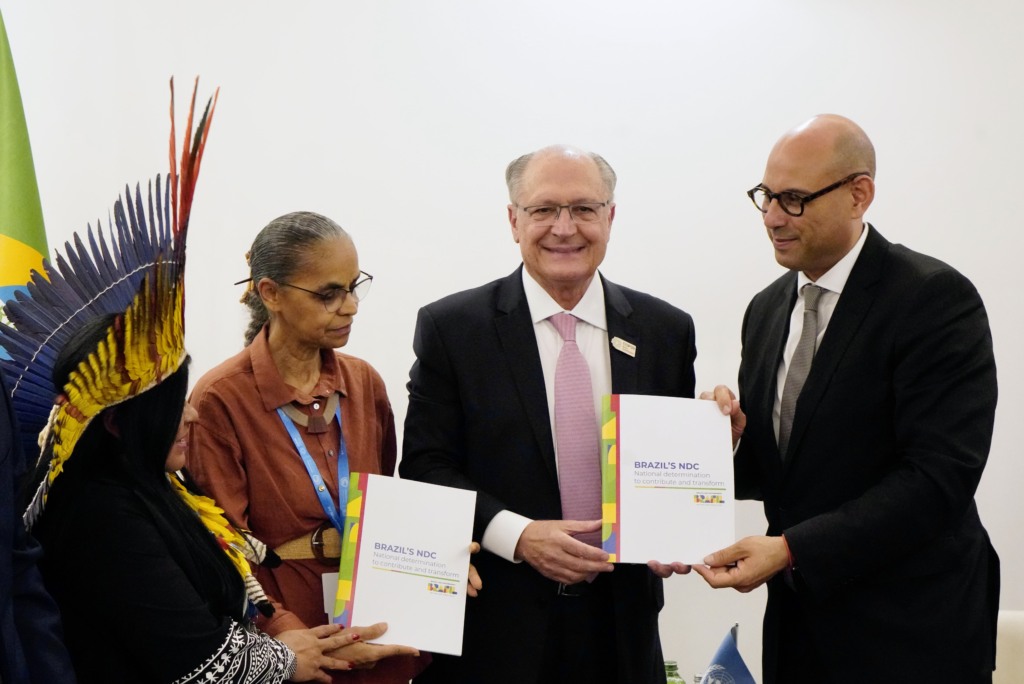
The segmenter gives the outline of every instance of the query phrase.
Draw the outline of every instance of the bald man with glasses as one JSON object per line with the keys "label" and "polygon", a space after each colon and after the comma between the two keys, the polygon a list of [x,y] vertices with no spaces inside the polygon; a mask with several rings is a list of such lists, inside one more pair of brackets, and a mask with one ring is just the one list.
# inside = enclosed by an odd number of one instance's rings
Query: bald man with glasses
{"label": "bald man with glasses", "polygon": [[997,395],[996,371],[986,310],[975,287],[951,266],[888,241],[863,218],[874,197],[875,151],[857,124],[840,116],[822,115],[783,135],[770,153],[762,182],[747,193],[762,216],[777,262],[790,270],[753,298],[744,316],[738,402],[724,385],[712,393],[740,436],[735,458],[737,496],[762,500],[768,523],[766,536],[746,538],[705,558],[706,566],[693,566],[711,586],[748,591],[768,583],[768,601],[764,619],[763,674],[765,684],[895,682],[992,682],[1000,564],[973,501],[990,449]]}

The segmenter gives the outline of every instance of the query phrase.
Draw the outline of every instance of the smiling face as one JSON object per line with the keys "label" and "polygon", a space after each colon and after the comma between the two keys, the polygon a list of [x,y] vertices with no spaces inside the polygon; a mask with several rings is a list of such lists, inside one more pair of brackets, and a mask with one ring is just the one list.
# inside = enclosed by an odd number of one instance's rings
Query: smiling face
{"label": "smiling face", "polygon": [[[864,213],[873,198],[874,184],[870,176],[864,175],[806,204],[802,216],[791,216],[782,210],[777,200],[772,201],[763,217],[768,237],[772,243],[777,262],[786,268],[802,271],[814,281],[829,270],[853,248],[861,233]],[[822,117],[815,119],[783,137],[771,151],[761,185],[773,192],[791,191],[804,196],[828,186],[850,174],[869,169],[873,172],[873,165],[844,153],[844,137],[852,121]]]}
{"label": "smiling face", "polygon": [[524,265],[529,274],[564,308],[572,309],[585,292],[605,255],[615,211],[613,203],[598,209],[597,221],[575,223],[567,209],[562,209],[554,225],[542,225],[532,220],[522,208],[540,205],[566,205],[608,202],[611,198],[596,163],[588,156],[572,150],[559,149],[539,152],[531,159],[523,174],[514,204],[508,205],[508,214],[514,240],[520,245]]}
{"label": "smiling face", "polygon": [[296,287],[289,287],[264,277],[258,285],[260,294],[271,315],[272,334],[283,336],[296,346],[314,349],[332,349],[344,346],[348,341],[354,317],[358,311],[358,298],[348,295],[338,310],[332,313],[327,311],[322,300],[311,292],[324,293],[340,287],[350,289],[361,277],[356,250],[351,240],[346,235],[313,243],[302,262],[285,282]]}
{"label": "smiling face", "polygon": [[189,431],[189,427],[198,417],[197,411],[190,405],[186,402],[177,433],[174,441],[168,454],[165,464],[165,470],[168,472],[174,472],[185,467],[188,453]]}

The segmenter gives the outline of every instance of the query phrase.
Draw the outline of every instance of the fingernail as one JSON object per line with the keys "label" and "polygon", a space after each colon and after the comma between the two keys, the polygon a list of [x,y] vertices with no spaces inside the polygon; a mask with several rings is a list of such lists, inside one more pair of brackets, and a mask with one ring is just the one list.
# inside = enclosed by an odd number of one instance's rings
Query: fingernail
{"label": "fingernail", "polygon": [[725,415],[729,415],[731,412],[731,407],[720,406],[721,412]]}
{"label": "fingernail", "polygon": [[352,638],[352,641],[357,641],[361,638],[359,634],[353,634],[351,638]]}

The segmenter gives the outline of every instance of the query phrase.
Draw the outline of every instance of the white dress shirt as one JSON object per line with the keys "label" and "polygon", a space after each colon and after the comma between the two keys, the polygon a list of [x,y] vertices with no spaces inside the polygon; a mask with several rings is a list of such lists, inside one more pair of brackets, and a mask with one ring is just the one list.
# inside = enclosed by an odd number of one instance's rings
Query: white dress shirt
{"label": "white dress shirt", "polygon": [[[865,224],[858,240],[852,249],[830,269],[812,283],[825,290],[819,295],[818,306],[818,330],[815,349],[819,346],[825,334],[829,322],[854,265],[861,252],[870,228]],[[797,298],[792,309],[788,336],[777,375],[777,389],[773,409],[773,423],[777,441],[779,433],[781,399],[789,367],[802,333],[804,306],[803,286],[812,282],[803,272],[799,272],[797,278]]]}
{"label": "white dress shirt", "polygon": [[[595,408],[595,431],[600,429],[601,404],[603,396],[611,393],[611,379],[610,358],[604,295],[600,275],[596,274],[578,304],[570,311],[579,321],[576,326],[576,342],[589,367]],[[552,315],[566,311],[532,278],[524,267],[522,271],[524,288],[537,342],[545,384],[552,437],[555,435],[554,414],[554,383],[557,360],[564,342],[558,331],[548,319]],[[489,524],[482,537],[482,547],[508,560],[514,561],[515,548],[524,529],[533,520],[508,510],[498,512]],[[556,445],[556,462],[558,457]]]}

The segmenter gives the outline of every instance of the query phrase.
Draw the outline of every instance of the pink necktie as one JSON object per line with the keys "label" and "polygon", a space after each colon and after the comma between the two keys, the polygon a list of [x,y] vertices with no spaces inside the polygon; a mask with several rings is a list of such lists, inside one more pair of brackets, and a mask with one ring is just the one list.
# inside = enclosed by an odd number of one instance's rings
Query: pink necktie
{"label": "pink necktie", "polygon": [[[599,442],[599,428],[594,409],[594,400],[589,368],[576,343],[576,318],[570,314],[562,312],[548,318],[565,340],[557,360],[555,378],[555,430],[560,488],[563,519],[588,521],[601,519],[601,484]],[[582,541],[600,547],[600,532],[576,536]]]}

